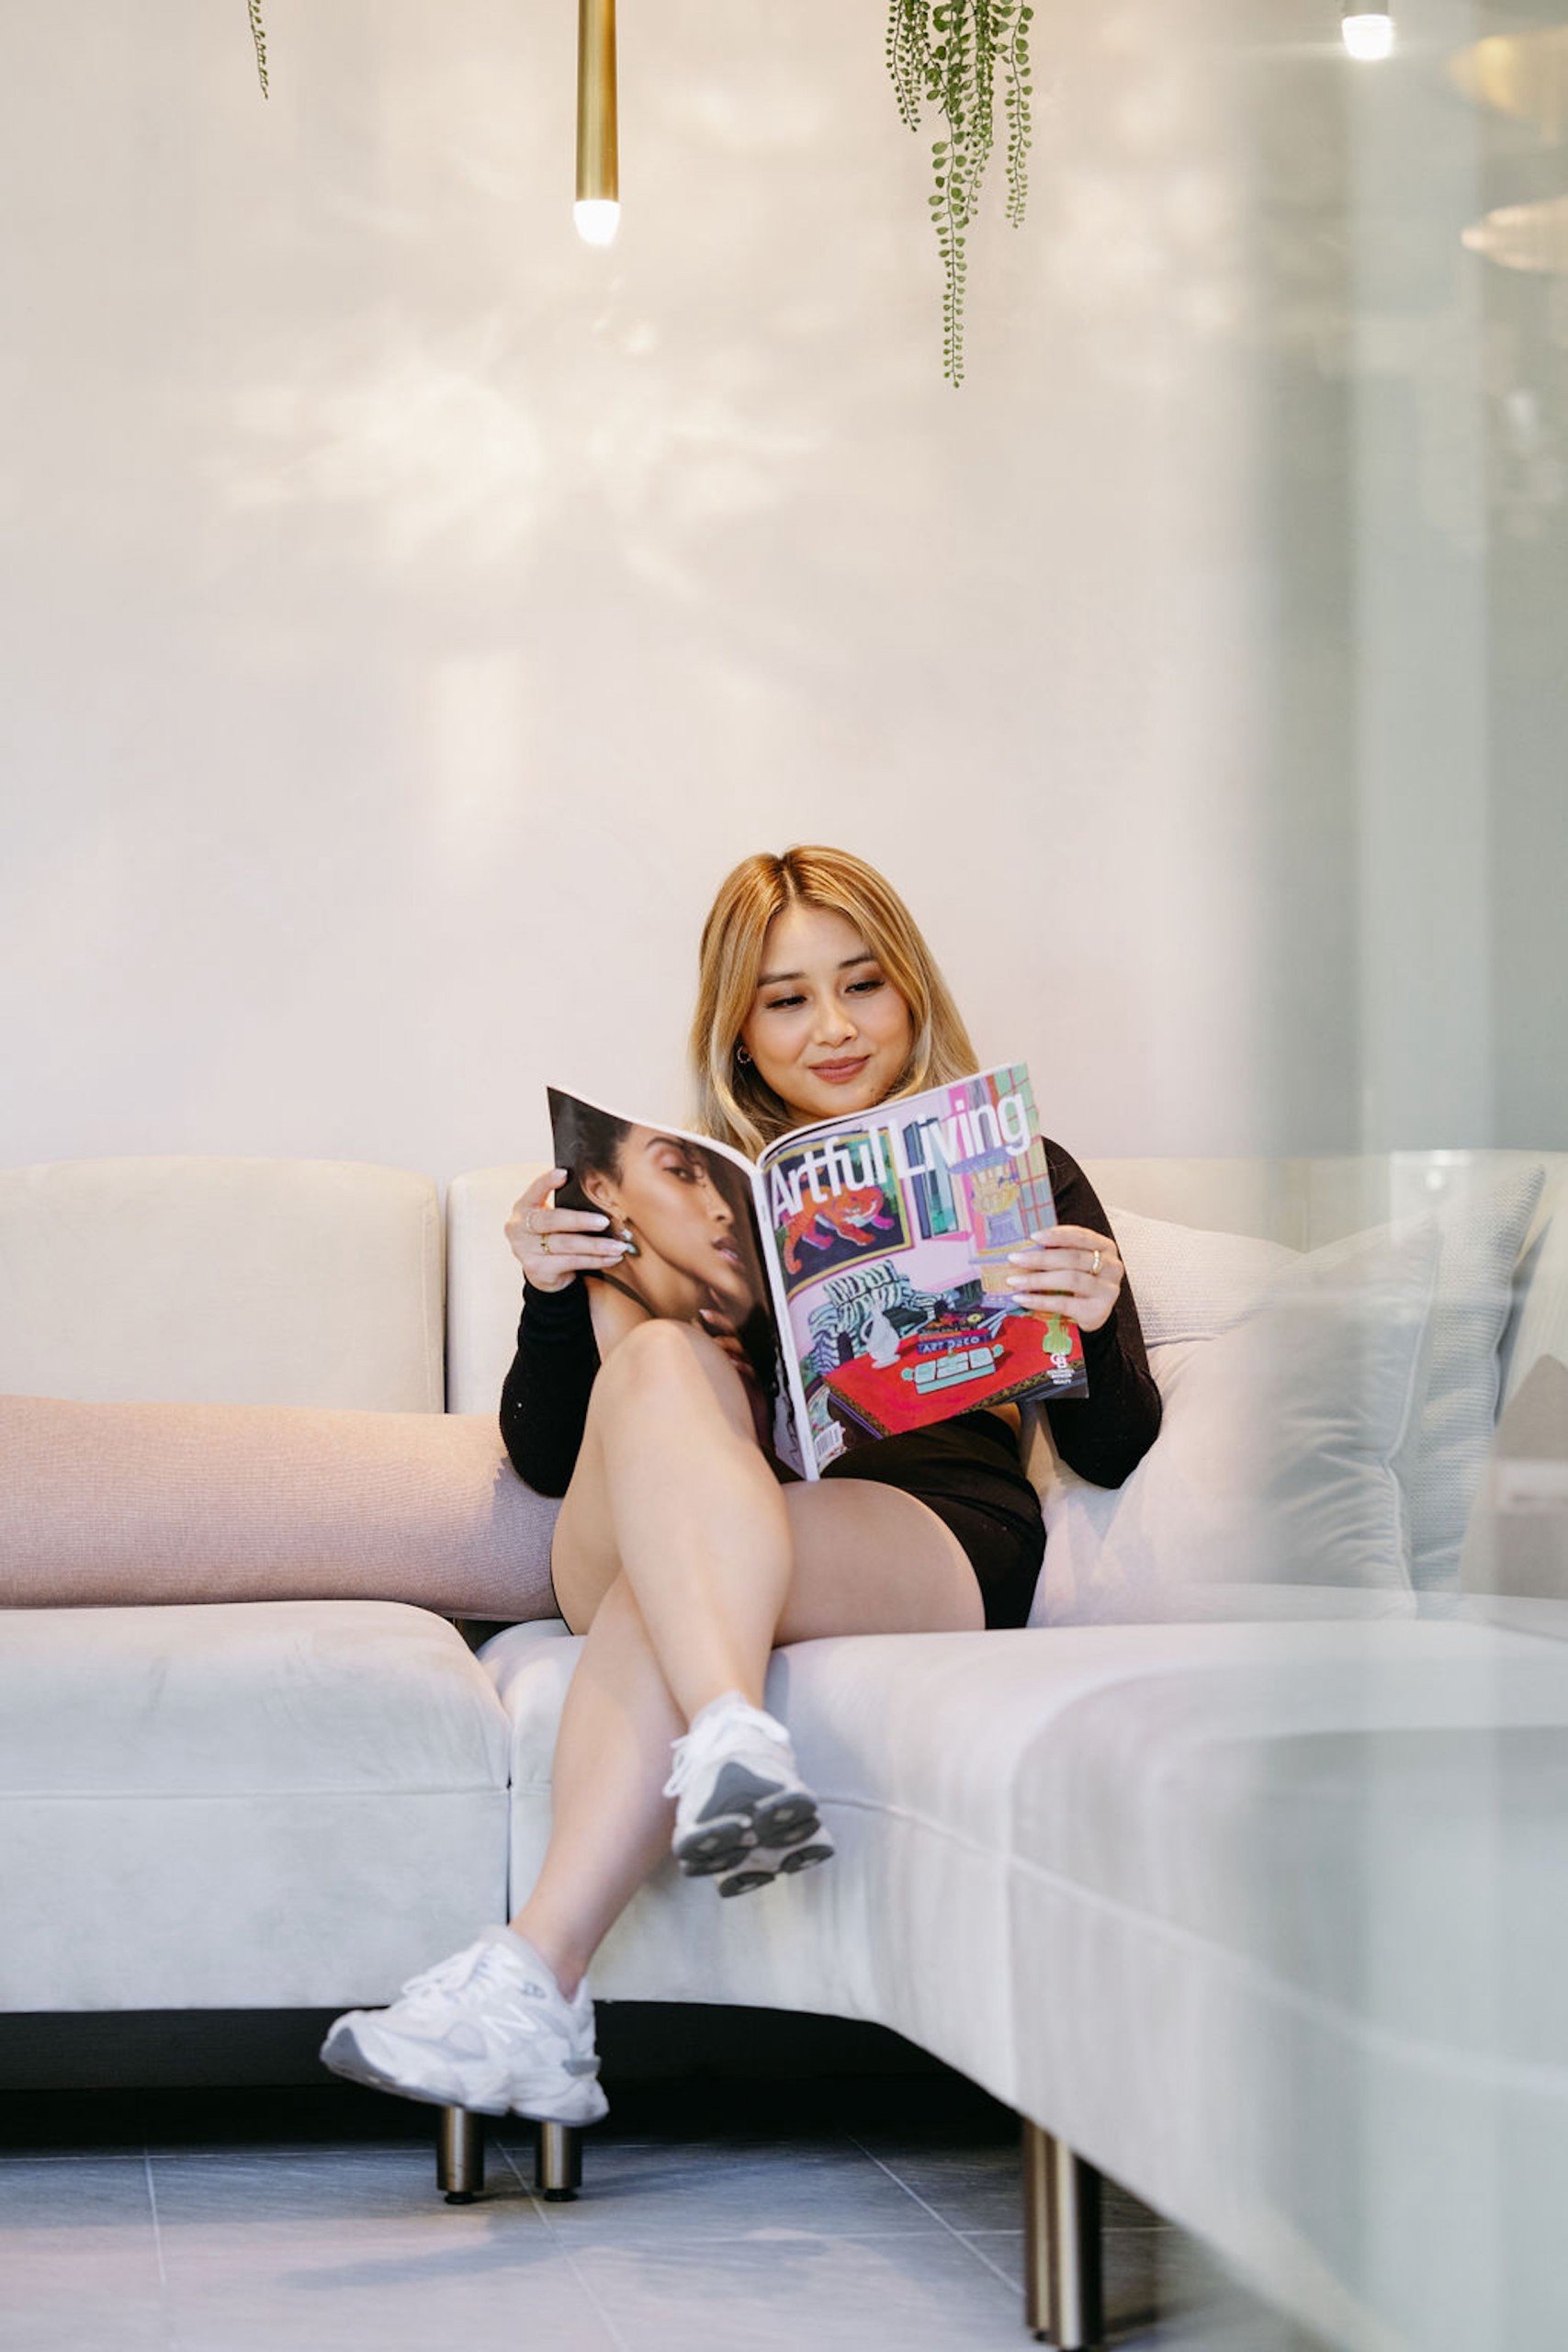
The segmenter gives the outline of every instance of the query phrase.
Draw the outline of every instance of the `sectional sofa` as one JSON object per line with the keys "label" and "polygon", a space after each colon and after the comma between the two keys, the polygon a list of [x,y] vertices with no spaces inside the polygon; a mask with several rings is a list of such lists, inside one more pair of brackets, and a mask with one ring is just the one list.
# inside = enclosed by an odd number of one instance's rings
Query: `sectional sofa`
{"label": "sectional sofa", "polygon": [[[1434,1153],[1366,1161],[1086,1161],[1127,1257],[1167,1405],[1161,1441],[1123,1491],[1084,1489],[1034,1430],[1031,1460],[1052,1532],[1034,1625],[1021,1633],[820,1640],[775,1652],[768,1688],[835,1828],[835,1865],[730,1905],[665,1867],[612,1930],[592,1974],[600,1999],[755,2004],[881,2022],[984,2086],[1021,2117],[1028,2324],[1063,2346],[1098,2336],[1097,2180],[1107,2173],[1190,2229],[1332,2344],[1467,2350],[1568,2333],[1554,2225],[1568,2196],[1568,1589],[1499,1590],[1498,1456],[1513,1413],[1568,1354],[1568,1155]],[[16,2021],[367,2006],[522,1899],[547,1835],[553,1734],[579,1643],[550,1615],[544,1567],[554,1506],[519,1487],[493,1426],[519,1295],[501,1222],[534,1166],[479,1170],[451,1183],[343,1163],[154,1159],[60,1163],[0,1176],[0,2007]],[[478,2118],[441,2118],[440,2183],[465,2198],[483,2180]],[[577,2185],[581,2152],[558,2130],[539,2135],[546,2193]],[[504,1621],[475,1652],[458,1626]]]}

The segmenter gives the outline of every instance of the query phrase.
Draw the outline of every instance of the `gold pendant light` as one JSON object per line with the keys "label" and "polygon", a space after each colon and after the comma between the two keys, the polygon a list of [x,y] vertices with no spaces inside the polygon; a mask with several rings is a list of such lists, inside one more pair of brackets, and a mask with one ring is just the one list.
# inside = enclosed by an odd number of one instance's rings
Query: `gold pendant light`
{"label": "gold pendant light", "polygon": [[1394,30],[1392,14],[1385,0],[1344,0],[1342,10],[1342,39],[1348,55],[1359,62],[1380,62],[1392,54],[1394,44]]}
{"label": "gold pendant light", "polygon": [[579,0],[578,95],[575,224],[585,243],[607,246],[615,234],[619,216],[616,72],[615,0]]}

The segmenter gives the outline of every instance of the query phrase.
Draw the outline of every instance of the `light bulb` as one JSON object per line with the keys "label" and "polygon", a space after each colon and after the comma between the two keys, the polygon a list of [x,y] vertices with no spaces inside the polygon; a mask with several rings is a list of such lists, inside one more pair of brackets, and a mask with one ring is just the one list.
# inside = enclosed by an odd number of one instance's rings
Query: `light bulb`
{"label": "light bulb", "polygon": [[574,221],[579,234],[584,242],[595,246],[606,246],[613,242],[617,230],[620,209],[618,200],[583,198],[574,204]]}
{"label": "light bulb", "polygon": [[1387,8],[1369,8],[1354,6],[1345,11],[1342,20],[1342,36],[1345,48],[1350,56],[1359,62],[1378,62],[1392,54],[1394,39],[1393,17]]}

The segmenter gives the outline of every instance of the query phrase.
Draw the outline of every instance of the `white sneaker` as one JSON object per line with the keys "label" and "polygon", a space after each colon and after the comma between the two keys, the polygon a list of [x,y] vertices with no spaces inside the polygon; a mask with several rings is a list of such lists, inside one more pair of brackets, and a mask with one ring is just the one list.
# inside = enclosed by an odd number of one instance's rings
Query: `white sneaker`
{"label": "white sneaker", "polygon": [[504,1926],[491,1926],[470,1945],[404,1983],[399,1999],[382,2010],[350,2010],[333,2024],[319,2052],[323,2064],[346,2078],[425,2102],[575,2125],[593,2123],[608,2113],[607,2102],[598,2084],[592,2003],[585,1979],[569,2004],[551,1972],[531,1945]]}
{"label": "white sneaker", "polygon": [[679,1799],[671,1849],[682,1870],[691,1875],[728,1872],[757,1847],[781,1849],[799,1847],[819,1830],[818,1801],[800,1778],[786,1727],[732,1690],[701,1709],[685,1735],[672,1742],[673,1769],[663,1792]]}
{"label": "white sneaker", "polygon": [[776,1876],[790,1876],[832,1857],[836,1849],[829,1829],[821,1826],[802,1843],[791,1848],[755,1846],[743,1853],[737,1863],[716,1879],[718,1894],[727,1897],[754,1891],[772,1883]]}

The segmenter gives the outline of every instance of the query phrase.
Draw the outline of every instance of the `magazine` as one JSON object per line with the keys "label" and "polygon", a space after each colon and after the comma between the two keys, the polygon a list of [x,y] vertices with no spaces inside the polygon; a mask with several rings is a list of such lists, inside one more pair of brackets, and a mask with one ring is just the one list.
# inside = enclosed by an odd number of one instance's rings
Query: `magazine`
{"label": "magazine", "polygon": [[689,1320],[737,1343],[758,1385],[760,1436],[786,1467],[811,1480],[841,1453],[881,1437],[1012,1399],[1083,1396],[1088,1387],[1080,1333],[1066,1315],[1039,1316],[1006,1288],[1010,1252],[1056,1221],[1028,1072],[1021,1061],[793,1130],[768,1146],[756,1161],[716,1139],[623,1117],[560,1089],[547,1089],[556,1164],[570,1172],[554,1195],[557,1206],[596,1210],[632,1189],[649,1206],[634,1225],[633,1248],[610,1273],[586,1276],[628,1293],[654,1314]]}

